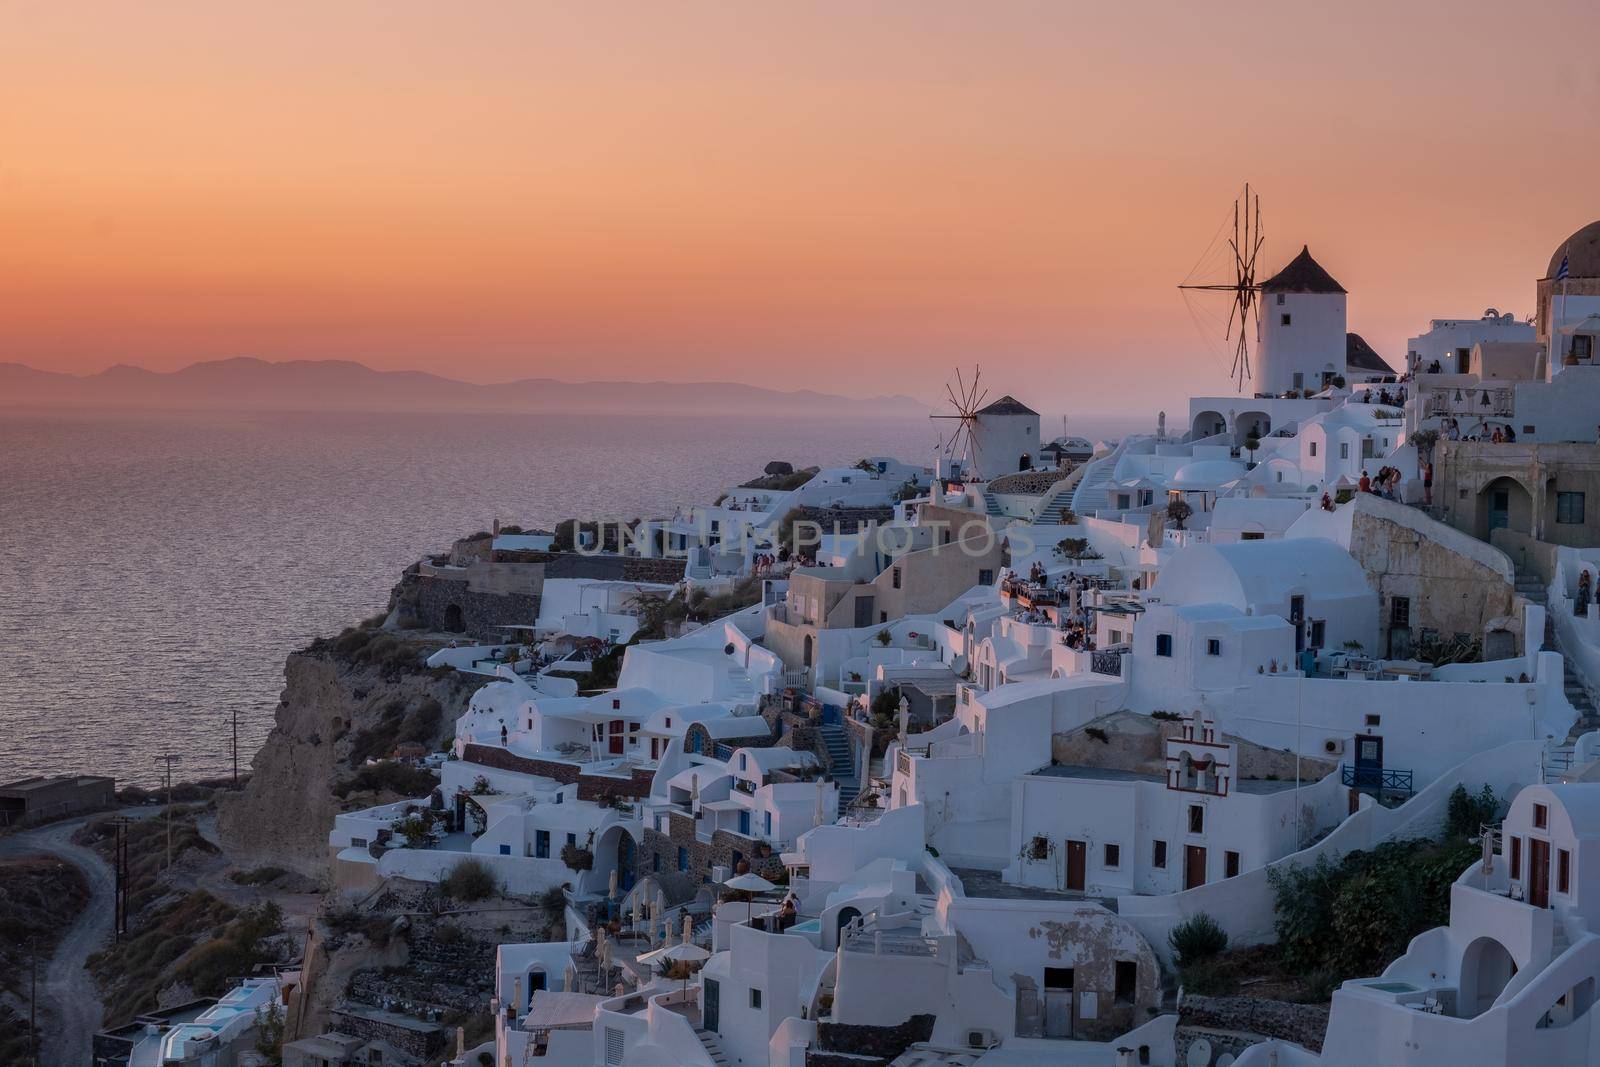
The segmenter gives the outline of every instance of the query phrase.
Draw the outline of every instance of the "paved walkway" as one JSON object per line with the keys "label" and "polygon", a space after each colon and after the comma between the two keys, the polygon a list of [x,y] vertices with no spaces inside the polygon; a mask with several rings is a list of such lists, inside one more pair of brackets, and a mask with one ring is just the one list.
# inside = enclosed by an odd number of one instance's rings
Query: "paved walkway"
{"label": "paved walkway", "polygon": [[[93,981],[85,966],[87,956],[103,947],[111,934],[114,915],[115,878],[112,869],[94,850],[72,843],[72,835],[98,814],[54,823],[0,837],[0,856],[19,856],[44,853],[62,859],[80,870],[91,892],[85,907],[61,941],[41,977],[39,992],[43,1015],[40,1063],[69,1065],[85,1064],[91,1061],[92,1035],[102,1026],[103,1006]],[[155,809],[139,808],[122,812],[133,817],[148,817]]]}

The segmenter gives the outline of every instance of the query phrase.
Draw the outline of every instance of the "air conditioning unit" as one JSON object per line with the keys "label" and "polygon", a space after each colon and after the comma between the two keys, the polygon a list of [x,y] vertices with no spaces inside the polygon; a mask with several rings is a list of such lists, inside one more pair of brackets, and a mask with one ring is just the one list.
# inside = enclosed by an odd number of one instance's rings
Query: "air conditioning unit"
{"label": "air conditioning unit", "polygon": [[967,1032],[967,1044],[970,1049],[985,1050],[996,1048],[1000,1043],[994,1031],[987,1029],[974,1029]]}
{"label": "air conditioning unit", "polygon": [[1323,749],[1326,755],[1339,755],[1343,754],[1345,746],[1345,741],[1341,738],[1326,738],[1323,743]]}
{"label": "air conditioning unit", "polygon": [[720,884],[729,880],[731,876],[731,870],[726,866],[718,865],[711,868],[711,878],[713,883]]}

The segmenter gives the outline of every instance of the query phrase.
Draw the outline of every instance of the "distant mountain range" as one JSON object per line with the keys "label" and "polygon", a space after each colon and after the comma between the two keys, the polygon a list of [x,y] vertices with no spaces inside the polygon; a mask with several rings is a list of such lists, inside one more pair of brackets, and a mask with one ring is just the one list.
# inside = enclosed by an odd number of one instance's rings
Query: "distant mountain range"
{"label": "distant mountain range", "polygon": [[88,376],[43,371],[18,363],[0,363],[0,406],[262,410],[478,411],[592,413],[622,412],[750,414],[803,413],[836,415],[869,412],[912,416],[928,413],[928,406],[906,396],[851,398],[809,390],[783,391],[730,382],[569,382],[536,377],[489,385],[473,384],[423,372],[375,370],[357,362],[341,360],[272,362],[244,357],[196,363],[174,372],[156,372],[122,364]]}

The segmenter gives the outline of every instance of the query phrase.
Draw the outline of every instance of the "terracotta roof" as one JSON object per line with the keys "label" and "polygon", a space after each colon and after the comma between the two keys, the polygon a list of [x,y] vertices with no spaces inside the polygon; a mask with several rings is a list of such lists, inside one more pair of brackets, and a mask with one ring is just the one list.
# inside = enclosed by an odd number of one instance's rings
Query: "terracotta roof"
{"label": "terracotta roof", "polygon": [[1347,369],[1369,371],[1376,373],[1391,374],[1396,373],[1370,345],[1358,333],[1347,333],[1347,350],[1346,359]]}
{"label": "terracotta roof", "polygon": [[1284,268],[1261,285],[1261,292],[1345,293],[1345,289],[1319,264],[1311,256],[1308,246],[1303,246],[1301,252]]}
{"label": "terracotta roof", "polygon": [[1595,221],[1579,229],[1554,250],[1546,272],[1545,279],[1555,279],[1564,256],[1569,260],[1569,278],[1589,278],[1600,277],[1600,221]]}
{"label": "terracotta roof", "polygon": [[1038,413],[1020,402],[1008,394],[996,401],[979,410],[976,414],[997,415],[1037,415]]}

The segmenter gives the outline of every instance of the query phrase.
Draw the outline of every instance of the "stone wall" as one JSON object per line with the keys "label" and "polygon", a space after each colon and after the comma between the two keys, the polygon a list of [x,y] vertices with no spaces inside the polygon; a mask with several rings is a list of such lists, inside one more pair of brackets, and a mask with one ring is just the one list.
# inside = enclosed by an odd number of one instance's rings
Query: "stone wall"
{"label": "stone wall", "polygon": [[897,1026],[876,1026],[819,1021],[817,1025],[817,1041],[806,1053],[806,1067],[885,1067],[915,1043],[930,1041],[936,1016],[930,1014],[913,1015]]}
{"label": "stone wall", "polygon": [[506,625],[532,625],[538,616],[540,599],[535,593],[492,593],[472,590],[466,581],[409,573],[400,583],[397,602],[401,618],[427,629],[442,632],[459,632],[485,640],[499,640],[505,635],[499,628]]}
{"label": "stone wall", "polygon": [[[697,821],[686,814],[674,811],[667,814],[668,831],[664,833],[647,824],[637,854],[636,864],[639,875],[652,877],[661,884],[672,904],[694,897],[714,866],[725,866],[732,870],[735,864],[734,853],[748,863],[752,872],[775,881],[784,871],[780,855],[775,849],[764,859],[756,855],[760,843],[754,839],[721,830],[714,831],[708,840],[702,840],[696,831]],[[677,854],[680,847],[687,851],[687,872],[679,872]]]}
{"label": "stone wall", "polygon": [[[403,1052],[421,1059],[443,1040],[442,1030],[435,1024],[414,1023],[410,1028],[388,1020],[383,1014],[358,1010],[335,1009],[332,1014],[334,1030],[367,1041],[385,1041]],[[418,1030],[416,1026],[426,1026],[426,1030]]]}
{"label": "stone wall", "polygon": [[564,784],[578,784],[577,799],[595,801],[611,798],[640,798],[648,796],[654,776],[654,770],[634,768],[627,777],[584,773],[580,765],[518,756],[505,749],[494,746],[473,743],[464,745],[463,761],[497,769],[518,772],[545,778]]}
{"label": "stone wall", "polygon": [[[1225,996],[1219,997],[1185,996],[1180,1008],[1177,1046],[1181,1055],[1195,1037],[1204,1036],[1210,1040],[1218,1055],[1230,1050],[1237,1056],[1243,1047],[1272,1037],[1298,1044],[1320,1053],[1331,1010],[1328,1005],[1300,1004],[1247,996]],[[1241,1042],[1238,1047],[1219,1045],[1218,1031]]]}

